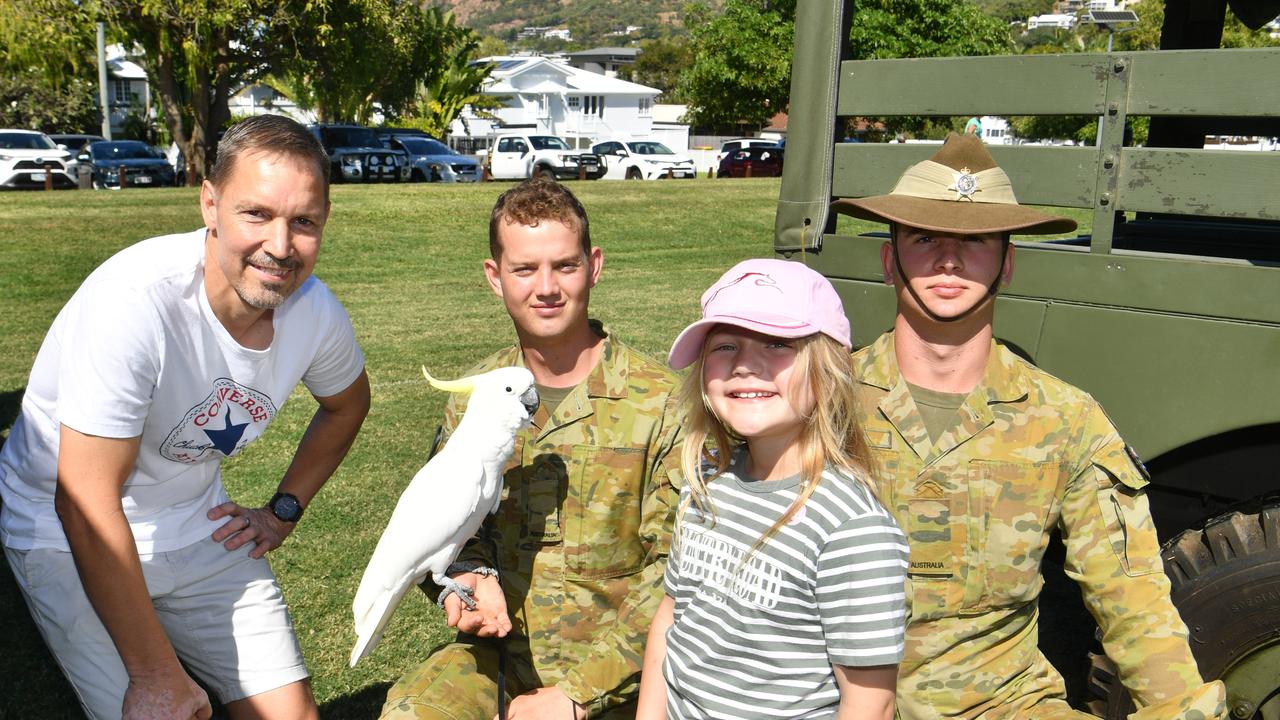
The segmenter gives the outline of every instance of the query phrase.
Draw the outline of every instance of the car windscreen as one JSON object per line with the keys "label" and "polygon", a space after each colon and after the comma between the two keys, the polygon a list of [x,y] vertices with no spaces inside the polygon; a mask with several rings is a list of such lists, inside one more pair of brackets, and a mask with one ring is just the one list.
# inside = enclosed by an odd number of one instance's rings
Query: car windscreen
{"label": "car windscreen", "polygon": [[674,154],[671,150],[661,143],[650,141],[644,141],[642,142],[633,142],[627,143],[627,146],[633,153],[641,155],[670,155]]}
{"label": "car windscreen", "polygon": [[328,149],[339,147],[380,147],[381,143],[377,139],[376,135],[373,130],[366,128],[321,128],[320,132],[322,144]]}
{"label": "car windscreen", "polygon": [[0,149],[31,149],[35,150],[58,149],[44,134],[0,132]]}
{"label": "car windscreen", "polygon": [[561,138],[554,136],[530,136],[529,140],[535,150],[569,150],[571,149]]}
{"label": "car windscreen", "polygon": [[402,137],[397,139],[405,150],[415,155],[454,155],[453,151],[446,145],[438,141],[432,139],[422,138]]}
{"label": "car windscreen", "polygon": [[95,160],[157,159],[160,157],[153,149],[141,142],[98,142],[90,145],[89,149],[92,156]]}

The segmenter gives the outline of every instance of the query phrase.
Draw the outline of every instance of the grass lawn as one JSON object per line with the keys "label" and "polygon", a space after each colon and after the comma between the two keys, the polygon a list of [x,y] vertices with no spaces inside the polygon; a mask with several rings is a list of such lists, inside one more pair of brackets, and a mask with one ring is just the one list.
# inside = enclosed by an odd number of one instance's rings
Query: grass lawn
{"label": "grass lawn", "polygon": [[[334,187],[332,212],[317,272],[348,308],[365,352],[373,390],[373,408],[347,460],[322,492],[291,539],[270,556],[292,611],[324,718],[375,718],[388,685],[448,638],[440,613],[418,592],[400,606],[378,649],[355,669],[346,668],[352,641],[350,602],[366,563],[402,489],[423,462],[446,398],[423,382],[418,366],[425,363],[438,377],[451,378],[476,361],[514,340],[509,320],[483,280],[480,263],[487,254],[488,215],[496,196],[510,184]],[[702,180],[644,183],[591,182],[571,184],[590,213],[593,241],[605,250],[605,271],[592,299],[593,313],[621,337],[660,359],[679,330],[697,316],[699,294],[726,269],[740,259],[770,255],[778,179]],[[0,195],[0,296],[5,298],[0,324],[0,431],[7,435],[42,337],[61,306],[94,267],[123,247],[150,236],[192,230],[201,224],[194,188],[104,192],[12,193]],[[8,571],[0,571],[0,718],[76,717],[76,701],[44,647]],[[315,406],[305,392],[297,392],[266,435],[223,468],[231,496],[246,505],[269,499]],[[843,219],[841,233],[874,228]]]}

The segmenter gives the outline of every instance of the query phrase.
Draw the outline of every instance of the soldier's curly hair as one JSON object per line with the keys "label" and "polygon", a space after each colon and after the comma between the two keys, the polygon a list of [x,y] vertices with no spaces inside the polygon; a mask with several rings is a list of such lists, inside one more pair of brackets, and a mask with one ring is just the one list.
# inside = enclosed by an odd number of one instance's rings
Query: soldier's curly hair
{"label": "soldier's curly hair", "polygon": [[493,259],[499,259],[502,249],[498,231],[503,223],[517,224],[534,227],[545,221],[557,221],[578,232],[583,254],[590,255],[591,247],[589,225],[585,209],[569,189],[559,182],[540,178],[534,178],[520,183],[500,195],[492,211],[489,229],[490,254]]}

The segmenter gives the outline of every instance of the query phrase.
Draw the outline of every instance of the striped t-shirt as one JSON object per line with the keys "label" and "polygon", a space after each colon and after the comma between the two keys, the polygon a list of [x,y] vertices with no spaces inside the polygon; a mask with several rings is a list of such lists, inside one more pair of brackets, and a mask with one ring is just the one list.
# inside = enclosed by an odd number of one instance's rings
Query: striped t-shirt
{"label": "striped t-shirt", "polygon": [[800,476],[774,481],[755,481],[744,476],[745,452],[737,452],[730,471],[708,483],[712,517],[684,502],[665,576],[666,593],[675,600],[674,623],[669,630],[663,670],[668,688],[668,718],[833,718],[840,698],[832,665],[869,667],[900,662],[906,617],[904,587],[909,548],[897,524],[862,483],[829,468],[802,510],[767,542],[748,556],[748,552],[790,505],[800,490]]}

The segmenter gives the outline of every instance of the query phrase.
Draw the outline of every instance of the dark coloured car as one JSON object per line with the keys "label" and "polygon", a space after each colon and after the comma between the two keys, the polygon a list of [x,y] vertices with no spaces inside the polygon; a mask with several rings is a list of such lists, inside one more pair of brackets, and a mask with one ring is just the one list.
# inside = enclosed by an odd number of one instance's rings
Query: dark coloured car
{"label": "dark coloured car", "polygon": [[98,135],[84,134],[60,133],[56,133],[47,135],[60,149],[66,150],[76,156],[84,146],[93,142],[105,141],[104,137]]}
{"label": "dark coloured car", "polygon": [[783,150],[774,144],[773,146],[758,146],[743,148],[731,151],[721,160],[716,177],[781,177],[783,168]]}
{"label": "dark coloured car", "polygon": [[331,165],[331,181],[335,183],[348,182],[400,182],[409,180],[410,166],[405,152],[384,147],[374,130],[356,125],[310,125],[309,129],[321,143],[329,157]]}
{"label": "dark coloured car", "polygon": [[421,136],[397,135],[388,139],[390,148],[402,150],[408,155],[411,171],[411,180],[419,182],[478,182],[481,178],[481,167],[476,159],[455,153],[445,144],[432,138]]}
{"label": "dark coloured car", "polygon": [[97,189],[120,189],[122,182],[127,187],[166,187],[175,185],[175,175],[172,167],[163,154],[151,146],[139,141],[124,140],[120,141],[101,141],[91,143],[85,147],[78,157],[81,163],[89,163],[92,186]]}

